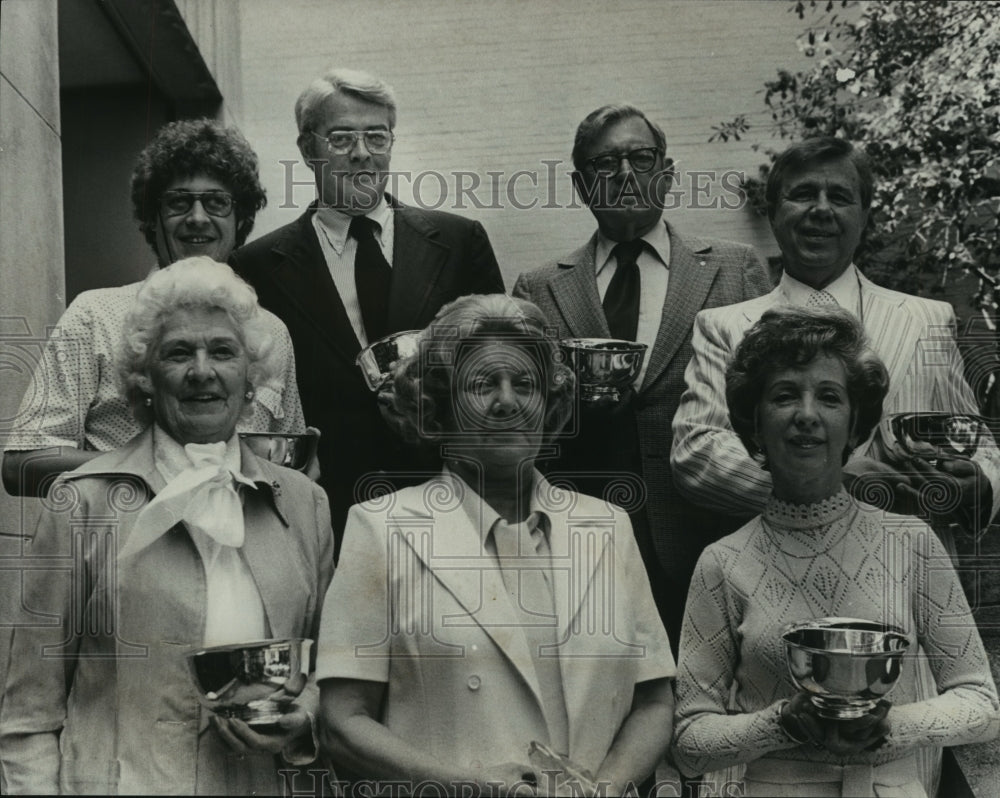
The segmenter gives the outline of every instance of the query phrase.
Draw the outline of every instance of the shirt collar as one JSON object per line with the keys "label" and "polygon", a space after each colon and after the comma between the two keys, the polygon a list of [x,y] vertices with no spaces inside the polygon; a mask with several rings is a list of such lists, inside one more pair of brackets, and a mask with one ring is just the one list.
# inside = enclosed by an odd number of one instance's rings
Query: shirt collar
{"label": "shirt collar", "polygon": [[[471,487],[460,477],[444,466],[442,478],[452,484],[457,496],[460,496],[460,505],[481,538],[482,543],[485,548],[490,533],[498,520],[506,520]],[[533,469],[529,505],[529,514],[537,512],[539,516],[539,527],[548,542],[551,526],[551,521],[546,511],[540,504],[538,499],[542,477],[538,469]]]}
{"label": "shirt collar", "polygon": [[[343,250],[349,231],[352,216],[334,208],[318,206],[314,215],[314,222],[323,232],[332,246],[339,252]],[[378,224],[380,229],[385,229],[391,215],[392,210],[383,194],[377,206],[365,215]]]}
{"label": "shirt collar", "polygon": [[[167,484],[178,475],[192,466],[183,445],[163,430],[157,423],[153,424],[153,460],[156,468]],[[255,482],[241,473],[241,451],[239,445],[238,436],[235,432],[226,443],[222,461],[237,483],[256,488]]]}
{"label": "shirt collar", "polygon": [[[649,245],[649,246],[665,267],[669,268],[670,258],[670,241],[665,219],[661,218],[658,223],[649,231],[640,238]],[[617,242],[606,237],[602,231],[598,230],[597,237],[597,244],[595,254],[595,270],[598,275],[612,259],[612,251]]]}
{"label": "shirt collar", "polygon": [[[855,266],[852,262],[842,274],[831,283],[822,289],[834,297],[838,304],[843,308],[853,313],[858,306],[860,298],[859,291],[859,277]],[[803,306],[816,289],[813,288],[784,272],[779,283],[781,290],[790,304],[799,306]]]}

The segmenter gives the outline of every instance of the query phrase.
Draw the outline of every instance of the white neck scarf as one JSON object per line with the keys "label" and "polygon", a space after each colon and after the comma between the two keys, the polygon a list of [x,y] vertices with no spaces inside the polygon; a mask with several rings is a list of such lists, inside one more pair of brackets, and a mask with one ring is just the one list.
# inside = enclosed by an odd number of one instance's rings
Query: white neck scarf
{"label": "white neck scarf", "polygon": [[175,525],[182,522],[192,531],[199,532],[221,545],[238,548],[243,545],[245,535],[242,504],[234,483],[256,487],[253,482],[240,473],[240,451],[236,434],[227,442],[181,445],[156,426],[153,434],[154,462],[167,484],[139,514],[130,536],[119,555],[120,559],[136,555],[153,543]]}

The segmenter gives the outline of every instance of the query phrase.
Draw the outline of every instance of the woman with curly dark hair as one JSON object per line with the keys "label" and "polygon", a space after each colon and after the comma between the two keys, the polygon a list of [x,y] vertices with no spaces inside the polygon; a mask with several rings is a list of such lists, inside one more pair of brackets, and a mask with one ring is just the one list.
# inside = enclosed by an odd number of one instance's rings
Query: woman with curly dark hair
{"label": "woman with curly dark hair", "polygon": [[408,437],[441,447],[445,470],[427,483],[372,498],[350,509],[338,568],[322,613],[317,674],[321,686],[322,744],[334,760],[338,775],[407,783],[414,793],[454,794],[471,783],[505,794],[552,794],[573,788],[615,794],[648,776],[669,742],[674,661],[654,604],[627,514],[617,506],[552,485],[534,467],[540,451],[561,429],[571,410],[574,381],[538,307],[529,302],[502,295],[471,295],[446,305],[423,333],[418,353],[397,367],[394,383],[395,412]]}
{"label": "woman with curly dark hair", "polygon": [[[54,476],[87,462],[101,452],[122,446],[142,430],[132,415],[118,379],[116,361],[124,320],[142,283],[82,292],[68,307],[46,345],[5,447],[2,472],[5,488],[14,495],[44,495]],[[225,263],[234,248],[243,243],[253,227],[255,215],[267,202],[258,178],[258,159],[241,132],[209,119],[176,121],[163,126],[139,156],[132,177],[131,196],[136,220],[162,267],[184,258],[200,255]],[[297,390],[291,341],[283,322],[265,310],[271,336],[286,365],[282,390],[261,390],[255,399],[252,413],[241,431],[304,432],[304,422]]]}
{"label": "woman with curly dark hair", "polygon": [[[866,440],[879,421],[888,384],[886,368],[869,347],[858,319],[842,309],[811,309],[788,306],[767,311],[738,346],[726,374],[726,393],[732,425],[748,450],[772,474],[773,492],[762,514],[732,534],[706,548],[696,566],[685,611],[678,662],[675,755],[687,776],[716,771],[706,779],[748,796],[936,795],[943,747],[990,740],[1000,727],[997,694],[983,645],[950,558],[931,528],[917,518],[888,513],[854,499],[844,488],[842,467],[851,451]],[[792,683],[781,636],[789,624],[831,617],[861,619],[901,629],[911,642],[891,697],[850,721],[823,717],[808,695]]]}
{"label": "woman with curly dark hair", "polygon": [[131,193],[134,216],[162,266],[192,255],[206,255],[224,263],[234,248],[242,245],[252,229],[256,213],[266,205],[266,197],[258,177],[258,160],[246,139],[234,128],[225,128],[213,119],[180,120],[164,126],[139,156],[132,174]]}

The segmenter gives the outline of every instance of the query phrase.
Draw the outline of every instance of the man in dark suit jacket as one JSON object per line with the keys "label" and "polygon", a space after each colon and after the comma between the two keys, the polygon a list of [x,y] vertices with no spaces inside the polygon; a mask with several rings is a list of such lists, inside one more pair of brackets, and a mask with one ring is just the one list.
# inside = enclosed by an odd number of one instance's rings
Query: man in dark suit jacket
{"label": "man in dark suit jacket", "polygon": [[588,115],[579,126],[573,151],[574,186],[596,217],[599,228],[585,245],[567,257],[519,277],[512,293],[538,303],[562,337],[626,338],[648,344],[644,366],[631,392],[614,408],[580,406],[577,437],[562,441],[560,456],[549,468],[567,475],[584,492],[600,492],[629,511],[661,615],[675,651],[691,572],[704,545],[730,529],[718,529],[718,519],[684,500],[674,488],[670,474],[671,421],[685,385],[683,375],[690,356],[693,318],[700,309],[730,304],[763,294],[770,288],[766,272],[751,247],[723,241],[681,237],[661,216],[672,177],[663,131],[634,106],[605,106]]}
{"label": "man in dark suit jacket", "polygon": [[377,77],[350,70],[334,70],[315,80],[300,96],[296,104],[299,151],[315,173],[318,198],[299,219],[241,248],[231,258],[236,271],[255,287],[262,305],[280,317],[289,329],[295,352],[299,389],[306,421],[323,433],[319,444],[320,482],[330,497],[338,544],[348,508],[357,501],[363,477],[384,471],[393,485],[409,483],[400,473],[438,470],[435,457],[419,453],[401,442],[380,416],[376,396],[366,385],[355,359],[364,346],[392,332],[426,327],[443,305],[465,294],[504,292],[502,277],[486,233],[479,223],[443,212],[404,207],[385,193],[396,114],[393,91]]}

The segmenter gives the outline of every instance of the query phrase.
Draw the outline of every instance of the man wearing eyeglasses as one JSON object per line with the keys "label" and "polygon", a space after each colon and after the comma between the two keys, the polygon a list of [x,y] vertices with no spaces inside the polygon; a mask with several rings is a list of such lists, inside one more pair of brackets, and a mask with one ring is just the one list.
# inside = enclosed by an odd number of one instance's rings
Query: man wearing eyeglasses
{"label": "man wearing eyeglasses", "polygon": [[[752,248],[729,242],[681,236],[662,216],[673,175],[663,131],[634,106],[609,104],[592,112],[578,126],[573,149],[573,186],[597,220],[598,228],[587,243],[567,257],[519,277],[513,292],[538,304],[563,336],[625,339],[647,344],[646,356],[631,393],[611,407],[580,407],[577,437],[562,442],[560,456],[550,469],[573,475],[581,492],[607,493],[613,502],[628,494],[635,499],[629,512],[659,609],[675,652],[690,574],[702,547],[727,529],[716,529],[717,520],[682,499],[673,487],[670,473],[671,421],[684,387],[683,372],[690,357],[693,318],[700,309],[735,303],[767,292],[770,281]],[[626,489],[616,499],[615,484]]]}
{"label": "man wearing eyeglasses", "polygon": [[286,322],[293,340],[304,412],[308,423],[320,429],[320,482],[330,496],[338,542],[348,508],[362,497],[356,491],[365,475],[386,471],[398,487],[408,483],[402,472],[438,470],[435,461],[420,459],[391,432],[379,413],[376,396],[367,387],[355,360],[362,348],[390,333],[427,326],[442,305],[466,294],[504,292],[503,282],[493,250],[481,224],[452,214],[404,206],[386,192],[396,117],[396,102],[391,88],[373,75],[345,69],[330,71],[313,82],[300,96],[295,105],[299,151],[314,173],[318,198],[299,219],[239,249],[231,259],[236,270],[256,288],[262,304]]}

